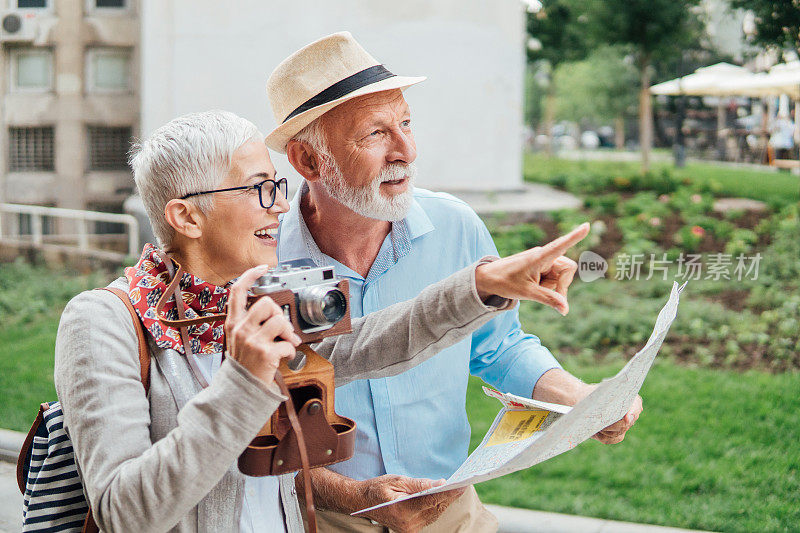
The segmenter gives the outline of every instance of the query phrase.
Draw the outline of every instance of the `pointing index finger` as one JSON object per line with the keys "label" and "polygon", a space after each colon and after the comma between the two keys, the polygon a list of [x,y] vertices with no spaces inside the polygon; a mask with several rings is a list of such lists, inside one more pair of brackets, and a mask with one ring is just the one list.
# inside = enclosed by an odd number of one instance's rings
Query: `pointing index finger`
{"label": "pointing index finger", "polygon": [[587,236],[590,230],[590,224],[586,222],[577,227],[567,234],[557,238],[541,248],[541,258],[548,260],[554,260]]}

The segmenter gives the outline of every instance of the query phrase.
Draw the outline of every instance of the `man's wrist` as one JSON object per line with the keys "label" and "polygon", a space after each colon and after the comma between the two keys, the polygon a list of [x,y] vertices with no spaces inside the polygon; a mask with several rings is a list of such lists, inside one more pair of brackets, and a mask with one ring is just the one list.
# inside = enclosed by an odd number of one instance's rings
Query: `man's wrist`
{"label": "man's wrist", "polygon": [[564,370],[560,368],[552,368],[544,373],[536,383],[531,396],[533,399],[570,406],[574,405],[589,394],[595,385],[587,384]]}
{"label": "man's wrist", "polygon": [[498,295],[501,286],[499,282],[503,281],[496,276],[496,268],[492,268],[492,263],[499,258],[492,256],[486,256],[480,260],[479,264],[475,267],[475,289],[479,298],[484,305],[501,309],[508,306],[512,300]]}
{"label": "man's wrist", "polygon": [[[366,482],[353,479],[340,474],[326,468],[312,469],[313,494],[315,501],[315,506],[321,509],[348,514],[372,505],[366,497]],[[302,476],[297,476],[299,496],[302,492],[300,484]]]}

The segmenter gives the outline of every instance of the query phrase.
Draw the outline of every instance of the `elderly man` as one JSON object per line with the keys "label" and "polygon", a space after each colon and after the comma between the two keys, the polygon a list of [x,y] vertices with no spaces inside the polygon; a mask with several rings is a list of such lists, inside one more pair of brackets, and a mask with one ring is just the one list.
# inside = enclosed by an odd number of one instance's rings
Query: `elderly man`
{"label": "elderly man", "polygon": [[[414,296],[419,290],[482,257],[497,253],[486,227],[466,204],[451,196],[414,188],[416,149],[411,126],[411,113],[401,90],[426,79],[396,76],[375,60],[346,32],[325,37],[297,51],[275,69],[266,86],[278,127],[266,138],[267,145],[287,155],[291,164],[305,179],[281,225],[279,259],[311,258],[316,264],[334,264],[337,274],[349,278],[353,316],[371,313]],[[381,509],[364,517],[350,517],[349,513],[402,495],[422,490],[451,475],[467,456],[470,432],[464,404],[469,374],[473,374],[501,390],[553,402],[574,404],[592,388],[561,369],[557,361],[535,336],[523,334],[515,311],[489,321],[470,337],[422,364],[395,377],[357,381],[336,390],[336,410],[358,422],[356,453],[350,461],[315,471],[313,485],[324,531],[417,530],[426,525],[434,531],[494,531],[498,522],[481,504],[473,488],[437,495],[438,500],[412,500]],[[561,256],[543,281],[539,300],[567,314],[566,292],[576,269],[575,263]],[[642,409],[639,399],[624,418],[596,436],[600,441],[619,443]]]}

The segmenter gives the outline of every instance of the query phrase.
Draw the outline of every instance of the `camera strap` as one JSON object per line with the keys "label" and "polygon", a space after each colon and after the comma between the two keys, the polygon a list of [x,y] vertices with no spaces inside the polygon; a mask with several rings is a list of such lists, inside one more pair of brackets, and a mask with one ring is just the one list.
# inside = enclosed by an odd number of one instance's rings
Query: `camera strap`
{"label": "camera strap", "polygon": [[[226,313],[202,316],[192,319],[186,319],[180,282],[183,274],[183,267],[179,264],[176,272],[172,262],[168,256],[159,254],[167,265],[171,280],[155,307],[156,317],[166,325],[178,329],[185,351],[186,358],[193,373],[204,389],[209,385],[200,369],[189,338],[188,331],[188,326],[211,322],[226,318]],[[289,390],[279,369],[276,370],[274,379],[281,392],[287,399],[285,405],[288,418],[297,440],[297,445],[301,462],[304,488],[304,495],[308,528],[311,533],[316,533],[316,514],[314,505],[310,472],[311,466],[304,434]],[[171,320],[162,315],[163,308],[171,296],[174,296],[178,315],[178,320]]]}
{"label": "camera strap", "polygon": [[280,389],[282,394],[287,397],[285,404],[288,417],[296,436],[302,466],[302,470],[307,521],[309,533],[316,533],[317,530],[315,509],[314,505],[310,473],[311,468],[304,436],[302,428],[296,412],[290,392],[283,379],[280,369],[276,369],[274,378]]}

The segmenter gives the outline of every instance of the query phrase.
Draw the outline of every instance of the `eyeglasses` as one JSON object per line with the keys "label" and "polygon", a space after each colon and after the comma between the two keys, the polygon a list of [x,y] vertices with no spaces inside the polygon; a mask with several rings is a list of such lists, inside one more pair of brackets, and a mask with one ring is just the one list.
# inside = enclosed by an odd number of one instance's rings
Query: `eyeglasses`
{"label": "eyeglasses", "polygon": [[179,199],[186,199],[195,196],[214,193],[241,190],[257,190],[259,195],[259,201],[262,208],[267,209],[271,208],[276,201],[277,191],[280,191],[285,198],[288,197],[288,183],[286,177],[276,181],[271,179],[267,179],[254,185],[211,190],[192,193],[183,196]]}

